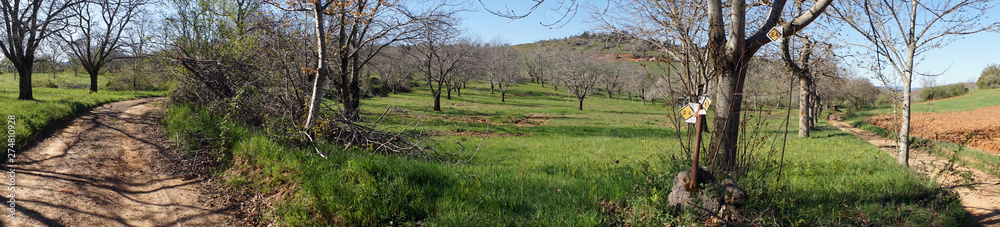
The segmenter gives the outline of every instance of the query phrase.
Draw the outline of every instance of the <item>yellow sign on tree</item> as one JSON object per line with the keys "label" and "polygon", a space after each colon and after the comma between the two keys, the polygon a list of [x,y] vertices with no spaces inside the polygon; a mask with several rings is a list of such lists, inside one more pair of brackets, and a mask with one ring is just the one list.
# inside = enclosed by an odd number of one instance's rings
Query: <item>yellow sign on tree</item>
{"label": "yellow sign on tree", "polygon": [[774,27],[767,33],[767,37],[772,41],[777,41],[782,36],[782,32],[780,28],[778,27]]}

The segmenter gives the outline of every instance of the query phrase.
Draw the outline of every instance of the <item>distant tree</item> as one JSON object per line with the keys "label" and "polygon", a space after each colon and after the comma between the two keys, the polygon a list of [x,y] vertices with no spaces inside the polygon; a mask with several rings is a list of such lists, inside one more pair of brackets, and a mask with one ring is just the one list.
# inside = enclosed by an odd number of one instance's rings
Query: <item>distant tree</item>
{"label": "distant tree", "polygon": [[532,82],[540,84],[541,87],[545,87],[546,81],[550,79],[546,73],[550,72],[552,67],[551,57],[551,53],[540,47],[536,47],[535,49],[522,52],[522,59],[521,63],[527,73],[528,77]]}
{"label": "distant tree", "polygon": [[601,78],[600,82],[604,87],[609,99],[613,98],[613,94],[620,89],[624,75],[626,74],[625,70],[627,66],[626,64],[631,64],[628,62],[610,62],[608,65],[612,67],[606,70],[606,75]]}
{"label": "distant tree", "polygon": [[401,90],[408,90],[407,82],[411,80],[413,75],[420,71],[416,70],[419,66],[409,54],[410,47],[404,46],[396,46],[384,49],[381,54],[376,56],[371,63],[375,71],[378,72],[379,78],[390,90],[392,94],[396,94]]}
{"label": "distant tree", "polygon": [[594,58],[577,52],[565,52],[557,54],[560,56],[558,61],[556,74],[560,75],[561,81],[566,89],[578,99],[579,103],[578,109],[583,111],[583,104],[585,99],[594,89],[600,79],[608,74],[609,63],[596,61]]}
{"label": "distant tree", "polygon": [[[837,67],[834,65],[826,64],[822,64],[824,60],[829,61],[829,58],[825,59],[814,57],[814,54],[829,54],[830,45],[814,40],[811,35],[804,34],[783,39],[780,46],[782,59],[786,67],[799,82],[799,124],[798,137],[808,137],[820,112],[819,97],[816,87],[816,82],[824,71],[829,71],[829,67]],[[790,47],[796,39],[798,52],[794,58]]]}
{"label": "distant tree", "polygon": [[1000,88],[1000,65],[996,64],[990,64],[984,68],[977,82],[978,89],[993,89]]}
{"label": "distant tree", "polygon": [[625,89],[629,91],[629,96],[631,100],[633,91],[637,97],[641,99],[643,105],[646,105],[647,94],[651,89],[655,88],[654,85],[657,79],[652,74],[643,70],[637,69],[633,72],[626,73],[625,85]]}
{"label": "distant tree", "polygon": [[921,98],[924,100],[931,100],[940,99],[958,96],[962,95],[967,94],[969,90],[965,86],[964,84],[961,83],[957,84],[953,84],[944,86],[928,87],[924,88],[921,94]]}
{"label": "distant tree", "polygon": [[18,99],[25,100],[33,100],[31,81],[32,71],[35,60],[35,53],[43,41],[62,28],[61,22],[68,17],[74,16],[69,8],[86,1],[80,0],[51,0],[47,1],[39,0],[32,1],[16,0],[1,0],[0,5],[2,16],[3,26],[0,26],[0,49],[19,74],[19,94]]}
{"label": "distant tree", "polygon": [[501,95],[501,101],[505,102],[506,93],[511,85],[521,83],[521,74],[517,63],[518,53],[504,41],[497,39],[485,46],[485,52],[482,63],[484,67],[484,73],[491,84],[491,92],[494,83],[500,91]]}
{"label": "distant tree", "polygon": [[443,18],[439,20],[423,21],[420,27],[419,36],[415,40],[414,49],[411,53],[421,65],[421,72],[426,80],[431,90],[433,97],[433,111],[442,111],[440,103],[440,99],[445,86],[450,86],[450,82],[457,72],[461,70],[468,62],[473,53],[474,48],[471,42],[460,37],[457,27],[458,21],[453,18]]}
{"label": "distant tree", "polygon": [[67,27],[56,34],[62,42],[63,47],[72,59],[76,59],[90,76],[90,92],[97,92],[98,86],[97,78],[102,68],[113,60],[113,55],[126,45],[128,38],[122,37],[128,35],[127,28],[141,11],[141,7],[147,4],[148,0],[101,0],[97,1],[90,1],[70,7],[73,16],[66,19]]}

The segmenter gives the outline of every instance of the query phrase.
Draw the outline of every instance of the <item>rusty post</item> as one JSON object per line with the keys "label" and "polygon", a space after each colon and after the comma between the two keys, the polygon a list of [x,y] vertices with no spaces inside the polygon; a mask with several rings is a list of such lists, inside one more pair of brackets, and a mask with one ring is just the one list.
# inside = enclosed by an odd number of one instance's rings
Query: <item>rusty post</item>
{"label": "rusty post", "polygon": [[[702,136],[702,123],[704,116],[697,113],[701,110],[695,110],[696,120],[696,131],[695,129],[696,136],[695,143],[693,147],[694,151],[691,173],[688,187],[690,190],[688,191],[695,191],[699,190],[697,181],[699,162],[699,158],[700,148]],[[698,109],[705,108],[702,107]]]}

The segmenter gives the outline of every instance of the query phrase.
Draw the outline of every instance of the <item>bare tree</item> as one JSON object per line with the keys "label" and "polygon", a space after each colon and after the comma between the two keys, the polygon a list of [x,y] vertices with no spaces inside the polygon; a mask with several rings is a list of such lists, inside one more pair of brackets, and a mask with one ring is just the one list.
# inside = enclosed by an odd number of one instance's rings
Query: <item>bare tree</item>
{"label": "bare tree", "polygon": [[701,93],[706,92],[715,75],[712,73],[705,45],[707,39],[704,37],[708,30],[706,18],[706,8],[702,2],[694,1],[664,1],[630,0],[621,4],[607,8],[592,7],[591,11],[603,11],[591,19],[598,22],[599,28],[617,33],[630,33],[633,39],[632,46],[637,49],[654,48],[665,53],[667,58],[663,59],[659,58],[645,65],[647,72],[665,80],[668,86],[663,87],[669,95],[688,100],[694,99]]}
{"label": "bare tree", "polygon": [[875,74],[889,85],[901,82],[901,113],[898,143],[898,162],[908,166],[909,149],[908,144],[910,121],[911,85],[918,58],[929,50],[944,47],[959,36],[1000,29],[1000,22],[983,26],[978,21],[986,16],[987,10],[995,6],[995,2],[989,0],[901,1],[877,0],[848,0],[834,7],[838,19],[860,34],[864,42],[856,43],[848,41],[851,45],[868,50],[874,57],[869,67]]}
{"label": "bare tree", "polygon": [[97,1],[90,1],[68,8],[73,16],[65,20],[67,28],[56,34],[62,40],[64,49],[74,58],[78,60],[90,77],[90,92],[97,92],[98,86],[97,78],[102,68],[113,60],[112,55],[126,45],[123,39],[123,34],[128,34],[126,30],[137,14],[141,13],[141,7],[147,4],[147,0],[99,0]]}
{"label": "bare tree", "polygon": [[491,84],[491,93],[495,84],[499,88],[501,95],[501,101],[505,102],[506,93],[511,85],[521,83],[521,75],[519,71],[517,63],[518,53],[504,41],[499,39],[495,39],[484,47],[485,51],[482,63],[485,70],[483,72]]}
{"label": "bare tree", "polygon": [[524,51],[522,53],[521,63],[531,81],[539,84],[544,88],[546,80],[549,79],[546,75],[551,69],[550,53],[546,49],[542,49],[539,45],[536,49]]}
{"label": "bare tree", "polygon": [[62,29],[59,22],[73,15],[68,9],[85,1],[79,0],[52,0],[48,1],[38,0],[31,1],[21,0],[1,0],[0,5],[0,11],[2,11],[3,24],[0,28],[2,35],[0,39],[0,48],[5,56],[17,70],[19,77],[19,94],[18,99],[25,100],[34,100],[31,85],[32,70],[35,59],[35,53],[42,41]]}
{"label": "bare tree", "polygon": [[558,74],[562,83],[567,90],[577,98],[579,102],[578,109],[583,111],[583,104],[587,95],[591,93],[597,84],[601,77],[606,76],[607,70],[609,66],[607,62],[599,62],[592,57],[574,52],[565,52],[557,54],[560,56],[554,74]]}
{"label": "bare tree", "polygon": [[800,35],[794,37],[801,41],[801,46],[798,47],[799,51],[797,58],[793,58],[790,48],[792,40],[797,40],[790,37],[782,40],[781,45],[781,54],[783,62],[795,78],[799,79],[799,112],[800,112],[798,136],[804,138],[809,136],[818,112],[815,107],[818,106],[818,98],[816,88],[815,90],[817,77],[814,73],[819,73],[820,64],[813,64],[813,58],[814,50],[818,49],[823,43],[816,42],[807,35]]}
{"label": "bare tree", "polygon": [[460,70],[472,54],[473,46],[468,40],[460,39],[457,27],[457,20],[453,18],[439,18],[441,19],[423,21],[420,30],[420,36],[415,40],[414,49],[411,53],[421,64],[421,70],[431,90],[433,97],[433,111],[441,111],[440,100],[444,86],[450,86],[450,81],[456,72]]}
{"label": "bare tree", "polygon": [[[385,47],[397,42],[410,39],[415,37],[414,30],[407,29],[413,22],[438,16],[448,16],[456,11],[440,11],[450,5],[446,1],[435,5],[426,13],[414,13],[398,2],[386,0],[320,0],[312,1],[298,0],[285,2],[275,1],[268,2],[287,11],[298,11],[309,12],[314,19],[318,62],[315,72],[312,92],[309,103],[309,109],[304,126],[309,129],[316,117],[320,102],[326,94],[326,83],[330,72],[328,59],[336,58],[336,76],[333,81],[339,95],[339,100],[343,106],[343,116],[354,121],[360,120],[360,101],[361,97],[360,78],[364,66]],[[329,44],[331,40],[335,41],[335,55],[329,55]],[[331,39],[326,36],[331,33],[336,35]],[[327,21],[331,23],[328,28]]]}
{"label": "bare tree", "polygon": [[[651,37],[674,37],[668,38],[651,39],[651,41],[664,40],[682,40],[677,46],[690,49],[686,53],[694,53],[696,48],[704,47],[703,54],[671,54],[671,57],[682,56],[690,56],[695,59],[684,59],[680,62],[694,62],[698,57],[707,56],[705,71],[716,82],[715,115],[709,151],[713,159],[721,162],[711,164],[724,170],[735,170],[737,163],[737,153],[744,86],[748,65],[760,48],[771,41],[766,35],[774,28],[782,30],[782,36],[787,37],[801,30],[812,22],[831,4],[832,0],[818,0],[807,10],[785,22],[779,24],[787,0],[761,1],[748,4],[744,1],[731,1],[726,5],[728,9],[724,10],[722,0],[710,0],[706,3],[695,1],[659,1],[637,0],[624,5],[631,5],[635,8],[624,7],[627,13],[642,15],[635,23],[627,23],[637,27],[653,28],[659,26],[665,28],[648,30]],[[702,92],[698,87],[710,87],[695,83],[687,86],[689,91]],[[765,17],[763,20],[747,21],[748,13]],[[666,50],[677,50],[677,48],[662,48]],[[752,24],[760,24],[760,26],[747,27]],[[616,23],[604,23],[612,25]]]}
{"label": "bare tree", "polygon": [[[801,30],[819,16],[833,0],[818,0],[807,10],[784,23],[778,25],[786,0],[777,0],[772,3],[767,11],[767,18],[755,32],[747,35],[747,10],[749,6],[745,1],[736,1],[730,2],[728,12],[730,19],[728,23],[724,22],[721,0],[709,0],[707,6],[709,32],[708,30],[707,53],[710,55],[714,73],[718,76],[715,119],[709,151],[721,156],[723,169],[732,170],[736,168],[740,118],[743,96],[744,84],[746,77],[746,67],[757,51],[764,45],[770,42],[766,34],[776,27],[784,31],[783,36],[787,37]],[[727,24],[729,29],[724,29]]]}
{"label": "bare tree", "polygon": [[398,90],[406,88],[406,83],[411,80],[413,75],[419,72],[416,68],[420,66],[409,55],[410,48],[404,47],[397,46],[385,48],[382,53],[372,60],[373,69],[379,73],[379,78],[390,90],[393,94],[397,94]]}

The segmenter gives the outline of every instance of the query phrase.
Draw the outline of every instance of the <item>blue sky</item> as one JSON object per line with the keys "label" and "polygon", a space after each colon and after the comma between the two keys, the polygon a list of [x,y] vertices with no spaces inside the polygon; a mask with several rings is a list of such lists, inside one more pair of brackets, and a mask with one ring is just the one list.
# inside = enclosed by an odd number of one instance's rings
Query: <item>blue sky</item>
{"label": "blue sky", "polygon": [[[589,25],[584,23],[585,15],[584,7],[580,7],[579,13],[566,24],[560,27],[548,27],[541,24],[550,24],[557,21],[564,16],[566,7],[559,9],[560,5],[556,1],[548,0],[525,18],[514,20],[497,16],[486,11],[479,1],[473,1],[472,7],[475,11],[459,14],[464,19],[463,24],[470,36],[482,38],[485,42],[499,36],[511,44],[520,44],[555,38],[561,38],[579,34],[589,29]],[[527,13],[534,4],[531,0],[490,1],[491,0],[483,0],[483,2],[492,12],[512,10],[518,14]]]}
{"label": "blue sky", "polygon": [[[590,25],[586,23],[586,13],[583,6],[579,8],[580,12],[561,28],[549,28],[539,23],[553,23],[564,15],[565,8],[554,10],[560,6],[556,1],[549,0],[539,7],[527,17],[521,19],[513,20],[496,16],[487,12],[478,1],[474,1],[473,8],[476,12],[466,12],[459,15],[464,18],[464,27],[471,37],[480,37],[484,41],[488,41],[498,36],[512,44],[530,43],[535,41],[572,36],[589,30]],[[1000,33],[979,33],[961,38],[943,48],[926,52],[922,61],[915,67],[917,72],[940,74],[937,79],[938,85],[964,82],[975,81],[986,64],[1000,63]],[[493,11],[509,9],[519,13],[526,13],[534,3],[528,0],[492,1],[482,0]],[[987,17],[982,23],[995,22],[1000,18],[994,17]],[[994,8],[989,15],[1000,15],[1000,8]],[[913,86],[919,87],[919,78],[915,78]]]}

